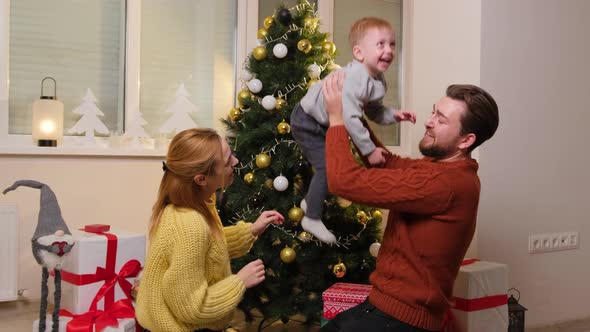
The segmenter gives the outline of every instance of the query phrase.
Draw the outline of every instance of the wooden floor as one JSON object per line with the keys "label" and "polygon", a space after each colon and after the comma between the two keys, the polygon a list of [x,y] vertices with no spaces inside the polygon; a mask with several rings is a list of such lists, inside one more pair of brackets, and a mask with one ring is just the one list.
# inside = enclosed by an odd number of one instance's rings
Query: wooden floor
{"label": "wooden floor", "polygon": [[[9,332],[32,331],[33,322],[38,319],[39,307],[39,301],[34,301],[21,300],[10,302],[0,302],[0,332]],[[290,322],[286,325],[279,321],[263,329],[262,332],[315,332],[319,331],[319,326],[308,328],[297,322]],[[231,324],[238,332],[257,332],[260,324],[260,318],[251,324],[246,324],[241,313],[237,312],[235,317]],[[262,325],[267,326],[266,322]]]}

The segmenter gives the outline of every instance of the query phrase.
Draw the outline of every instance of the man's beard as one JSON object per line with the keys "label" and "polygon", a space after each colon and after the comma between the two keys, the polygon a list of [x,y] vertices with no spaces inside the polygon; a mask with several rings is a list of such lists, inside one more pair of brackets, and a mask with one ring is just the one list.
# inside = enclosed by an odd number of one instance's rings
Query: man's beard
{"label": "man's beard", "polygon": [[419,149],[422,154],[426,157],[430,157],[436,159],[440,159],[449,155],[451,151],[448,147],[440,146],[435,145],[436,141],[436,139],[433,143],[428,146],[421,141],[419,145]]}

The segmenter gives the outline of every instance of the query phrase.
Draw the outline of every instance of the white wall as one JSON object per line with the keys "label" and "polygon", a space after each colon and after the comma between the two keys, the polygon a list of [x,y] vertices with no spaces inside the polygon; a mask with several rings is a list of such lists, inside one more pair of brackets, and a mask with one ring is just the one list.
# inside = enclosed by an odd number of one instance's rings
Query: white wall
{"label": "white wall", "polygon": [[[484,0],[482,4],[482,38],[481,83],[498,101],[500,109],[500,126],[493,140],[485,144],[480,151],[482,188],[478,233],[480,257],[509,264],[511,285],[521,291],[521,303],[527,308],[526,321],[528,327],[577,318],[589,317],[590,248],[588,244],[590,204],[588,167],[589,163],[587,138],[590,110],[587,98],[590,94],[590,46],[588,34],[590,30],[590,2],[585,0],[556,1],[552,0]],[[580,231],[580,249],[538,254],[527,254],[528,234],[556,232],[561,231]]]}

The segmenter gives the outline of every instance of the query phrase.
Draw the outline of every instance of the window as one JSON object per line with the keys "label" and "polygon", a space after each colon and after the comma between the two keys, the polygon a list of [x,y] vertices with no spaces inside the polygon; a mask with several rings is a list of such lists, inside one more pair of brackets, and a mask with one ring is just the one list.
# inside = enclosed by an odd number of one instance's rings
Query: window
{"label": "window", "polygon": [[[234,0],[199,2],[188,0],[84,0],[55,0],[50,2],[33,0],[0,0],[0,120],[0,147],[32,147],[30,135],[33,101],[40,97],[42,78],[51,75],[57,82],[57,96],[64,104],[64,133],[81,117],[71,111],[82,103],[88,88],[96,98],[96,106],[105,114],[100,119],[112,133],[122,133],[139,114],[147,122],[143,128],[153,138],[161,137],[160,129],[170,116],[167,110],[176,101],[178,91],[186,91],[185,98],[196,110],[189,115],[197,126],[223,128],[219,119],[227,115],[233,104],[235,95],[237,6]],[[64,145],[76,146],[76,137],[64,137]],[[46,81],[44,95],[53,95],[53,85]],[[102,138],[103,146],[108,146],[108,139]],[[112,154],[106,151],[97,154]]]}

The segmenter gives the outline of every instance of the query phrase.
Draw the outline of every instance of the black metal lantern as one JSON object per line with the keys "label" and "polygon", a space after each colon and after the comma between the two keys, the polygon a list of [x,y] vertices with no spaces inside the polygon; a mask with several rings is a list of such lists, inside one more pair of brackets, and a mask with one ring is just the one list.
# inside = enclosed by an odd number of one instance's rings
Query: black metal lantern
{"label": "black metal lantern", "polygon": [[527,309],[519,303],[520,296],[520,292],[515,288],[511,288],[507,291],[510,292],[512,289],[518,293],[518,298],[514,298],[513,294],[511,294],[507,301],[508,301],[508,305],[509,323],[508,332],[525,332],[525,312]]}

